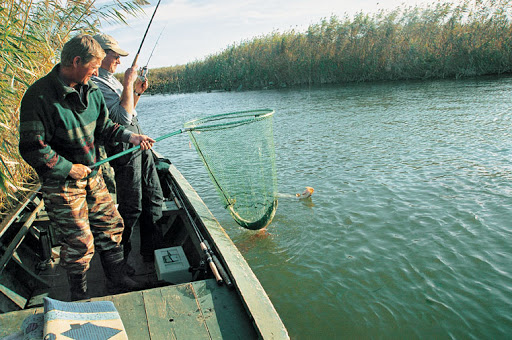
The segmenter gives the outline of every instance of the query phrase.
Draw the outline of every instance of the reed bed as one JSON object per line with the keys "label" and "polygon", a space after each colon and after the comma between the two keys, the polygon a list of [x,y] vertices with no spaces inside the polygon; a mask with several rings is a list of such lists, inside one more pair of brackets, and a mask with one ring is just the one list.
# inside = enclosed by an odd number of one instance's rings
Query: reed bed
{"label": "reed bed", "polygon": [[36,173],[23,160],[18,152],[19,134],[18,130],[20,102],[26,90],[34,81],[48,73],[59,60],[61,48],[68,39],[78,33],[96,33],[102,22],[125,22],[127,15],[138,15],[143,12],[142,6],[149,3],[144,0],[122,1],[117,0],[97,8],[94,0],[70,0],[66,1],[52,0],[39,1],[27,0],[8,0],[2,2],[0,9],[0,138],[0,219],[38,180]]}
{"label": "reed bed", "polygon": [[152,80],[151,93],[167,93],[220,90],[258,89],[319,84],[335,84],[351,82],[470,77],[483,75],[509,73],[512,68],[512,31],[511,18],[512,8],[510,0],[497,0],[485,1],[465,0],[455,4],[438,2],[421,7],[402,6],[390,11],[381,11],[375,14],[358,13],[352,16],[324,18],[320,23],[310,25],[304,33],[293,30],[285,32],[275,32],[230,46],[219,53],[189,64],[151,70]]}

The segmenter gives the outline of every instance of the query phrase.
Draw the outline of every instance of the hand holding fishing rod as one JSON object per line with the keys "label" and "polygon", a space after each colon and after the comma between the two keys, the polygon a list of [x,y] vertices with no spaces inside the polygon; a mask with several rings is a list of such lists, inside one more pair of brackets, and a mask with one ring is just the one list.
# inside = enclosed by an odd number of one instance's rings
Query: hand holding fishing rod
{"label": "hand holding fishing rod", "polygon": [[134,94],[138,97],[144,93],[147,89],[149,87],[149,83],[147,78],[142,78],[142,80],[140,74],[139,76],[138,74],[137,79],[134,84]]}
{"label": "hand holding fishing rod", "polygon": [[[153,53],[163,32],[163,29],[153,49],[146,65],[139,71],[138,80],[134,85],[134,91],[137,96],[140,96],[148,87],[147,77],[149,60],[150,60]],[[161,0],[159,0],[156,6],[146,30],[136,55],[132,63],[132,68],[136,68],[138,59],[144,42],[155,15],[160,4]]]}
{"label": "hand holding fishing rod", "polygon": [[[120,104],[126,111],[131,112],[136,106],[140,96],[146,91],[149,85],[147,79],[140,79],[138,75],[137,69],[137,65],[130,67],[125,71],[123,81],[123,87],[124,89]],[[133,98],[126,96],[126,93],[133,93]]]}

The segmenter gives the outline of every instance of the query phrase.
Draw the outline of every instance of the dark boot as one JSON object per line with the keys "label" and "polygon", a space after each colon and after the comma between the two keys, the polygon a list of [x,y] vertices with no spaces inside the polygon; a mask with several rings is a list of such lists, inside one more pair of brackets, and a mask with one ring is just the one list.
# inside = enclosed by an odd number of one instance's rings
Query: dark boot
{"label": "dark boot", "polygon": [[67,274],[70,291],[71,295],[70,300],[73,301],[88,299],[89,298],[87,288],[87,283],[86,272],[79,274]]}
{"label": "dark boot", "polygon": [[134,268],[132,267],[127,263],[129,254],[131,251],[131,243],[127,243],[123,248],[124,257],[123,264],[125,267],[126,272],[129,277],[134,276],[136,272]]}
{"label": "dark boot", "polygon": [[143,285],[135,281],[128,276],[126,272],[126,267],[122,247],[118,247],[107,251],[103,251],[100,255],[101,261],[106,277],[108,281],[107,286],[110,289],[114,288],[119,291],[124,292],[144,289]]}
{"label": "dark boot", "polygon": [[126,260],[125,259],[123,264],[125,268],[126,274],[131,277],[135,275],[136,273],[135,269],[126,262]]}

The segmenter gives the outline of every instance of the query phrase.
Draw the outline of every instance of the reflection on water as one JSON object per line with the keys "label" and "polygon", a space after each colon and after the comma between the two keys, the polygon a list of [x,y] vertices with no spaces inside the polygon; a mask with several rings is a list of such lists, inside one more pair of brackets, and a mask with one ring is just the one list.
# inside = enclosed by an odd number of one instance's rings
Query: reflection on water
{"label": "reflection on water", "polygon": [[[274,134],[279,192],[283,194],[273,222],[263,235],[237,227],[223,207],[201,163],[184,134],[169,139],[156,146],[157,151],[169,156],[199,193],[243,253],[268,293],[294,339],[337,338],[507,338],[512,330],[511,204],[512,190],[510,89],[512,78],[490,79],[475,80],[365,84],[306,89],[142,97],[138,109],[146,133],[157,136],[179,129],[185,121],[213,114],[269,107],[275,109]],[[293,195],[304,190],[305,185],[316,189],[310,200],[296,200]]]}

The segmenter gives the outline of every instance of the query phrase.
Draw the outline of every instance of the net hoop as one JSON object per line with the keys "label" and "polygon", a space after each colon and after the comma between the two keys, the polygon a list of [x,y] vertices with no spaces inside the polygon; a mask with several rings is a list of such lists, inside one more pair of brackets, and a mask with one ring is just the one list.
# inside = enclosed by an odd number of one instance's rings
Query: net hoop
{"label": "net hoop", "polygon": [[[271,109],[261,109],[255,110],[241,111],[221,114],[213,115],[193,120],[185,123],[184,126],[186,130],[190,131],[199,130],[204,131],[221,129],[231,127],[235,125],[241,125],[268,118],[273,115],[275,111]],[[225,121],[221,123],[215,123],[213,122]],[[233,121],[226,121],[231,120]]]}
{"label": "net hoop", "polygon": [[236,222],[241,226],[247,229],[253,230],[257,230],[262,229],[268,226],[272,221],[277,209],[278,204],[278,200],[275,199],[272,205],[268,208],[266,212],[259,220],[251,222],[242,218],[239,214],[235,212],[232,205],[230,205],[227,207],[231,215]]}
{"label": "net hoop", "polygon": [[[271,109],[257,109],[212,115],[186,122],[184,127],[204,164],[209,175],[219,194],[222,201],[232,217],[240,226],[252,230],[257,230],[267,227],[271,222],[276,212],[277,206],[277,183],[275,171],[275,161],[274,146],[272,134],[272,119],[275,111]],[[244,142],[239,142],[243,138]]]}

